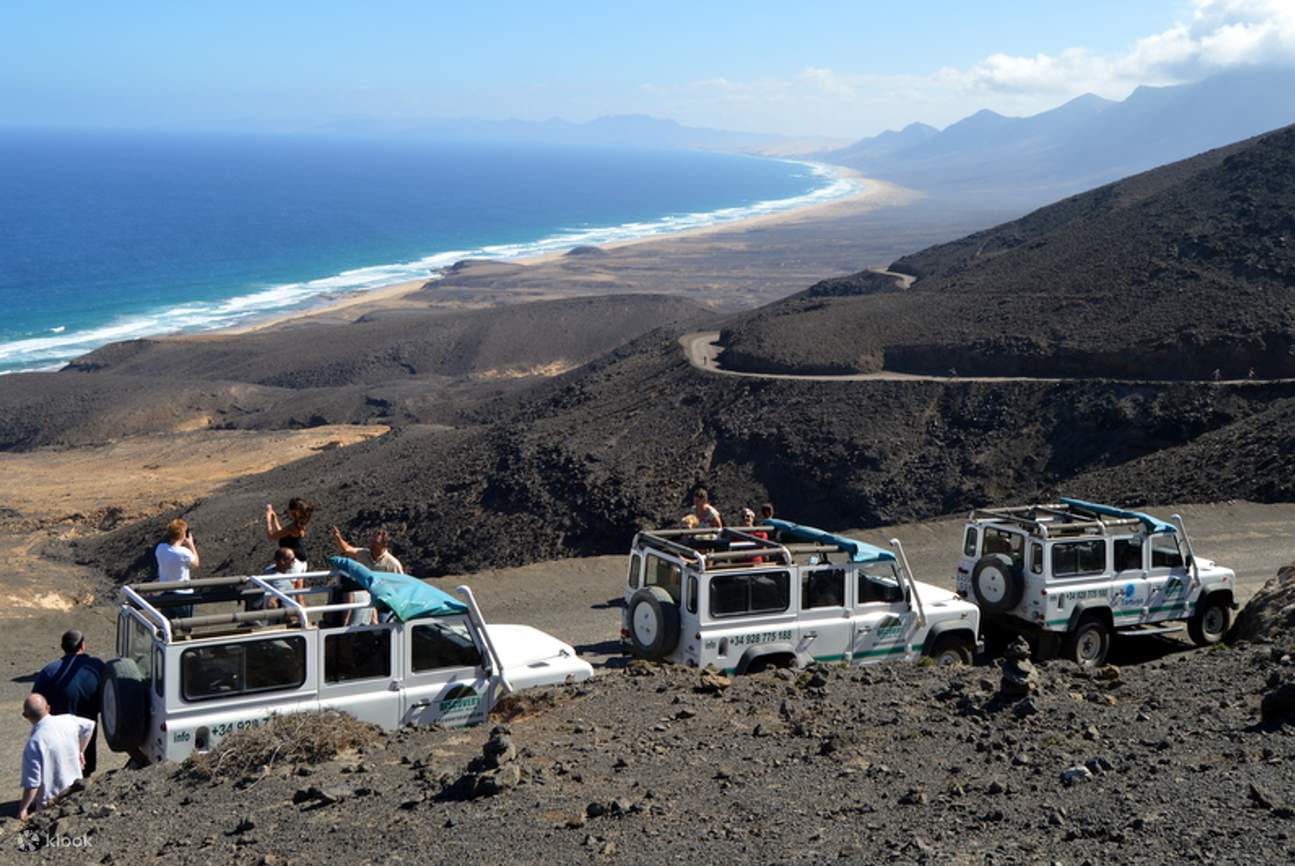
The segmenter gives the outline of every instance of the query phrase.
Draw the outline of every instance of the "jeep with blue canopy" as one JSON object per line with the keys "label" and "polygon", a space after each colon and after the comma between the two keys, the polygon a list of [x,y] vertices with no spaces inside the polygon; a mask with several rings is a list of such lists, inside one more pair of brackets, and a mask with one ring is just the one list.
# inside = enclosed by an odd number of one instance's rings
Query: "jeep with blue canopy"
{"label": "jeep with blue canopy", "polygon": [[979,609],[948,591],[914,580],[898,540],[887,549],[811,527],[773,519],[758,527],[662,529],[637,533],[631,545],[621,635],[629,651],[640,658],[664,660],[699,668],[713,666],[727,672],[746,673],[772,666],[802,666],[814,661],[860,664],[928,656],[942,664],[971,663],[978,647]]}
{"label": "jeep with blue canopy", "polygon": [[[515,690],[589,679],[593,670],[569,645],[529,626],[486,624],[469,588],[459,587],[460,599],[411,576],[373,571],[353,560],[333,556],[330,570],[286,575],[297,585],[284,588],[281,576],[222,577],[125,586],[118,614],[116,655],[106,666],[102,700],[102,727],[109,746],[143,763],[182,759],[195,751],[207,751],[228,734],[260,725],[274,714],[333,709],[388,729],[411,723],[456,726],[482,722],[499,697]],[[380,620],[373,625],[334,625],[334,614],[375,606]],[[338,601],[357,588],[369,593],[370,601]]]}
{"label": "jeep with blue canopy", "polygon": [[1219,642],[1229,628],[1235,604],[1235,572],[1196,555],[1180,515],[1167,521],[1144,512],[1064,497],[1057,503],[973,510],[966,522],[956,580],[958,594],[980,606],[987,628],[1008,630],[1030,636],[1046,656],[1060,649],[1064,656],[1087,668],[1104,664],[1114,635],[1159,635],[1181,631],[1184,620],[1190,638],[1200,646]]}

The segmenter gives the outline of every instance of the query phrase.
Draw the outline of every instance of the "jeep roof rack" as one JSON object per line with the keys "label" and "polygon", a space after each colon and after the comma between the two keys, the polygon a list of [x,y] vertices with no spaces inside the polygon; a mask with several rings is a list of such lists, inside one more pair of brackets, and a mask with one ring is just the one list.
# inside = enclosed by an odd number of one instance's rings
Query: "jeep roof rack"
{"label": "jeep roof rack", "polygon": [[1105,535],[1118,530],[1141,529],[1150,534],[1165,534],[1178,532],[1174,525],[1145,513],[1077,499],[1062,497],[1059,502],[995,508],[972,508],[968,520],[975,521],[1011,523],[1023,528],[1032,534],[1044,538],[1095,534]]}
{"label": "jeep roof rack", "polygon": [[776,529],[772,526],[764,525],[752,527],[723,527],[671,528],[641,531],[636,535],[634,546],[644,543],[696,564],[700,572],[738,565],[750,566],[752,558],[763,557],[765,564],[792,565],[794,561],[793,553],[786,545],[752,534],[756,532],[772,533]]}
{"label": "jeep roof rack", "polygon": [[[371,608],[372,602],[306,604],[301,597],[326,591],[337,585],[337,578],[345,576],[341,570],[331,569],[281,575],[277,574],[198,578],[183,582],[149,582],[122,586],[124,603],[137,612],[158,631],[167,644],[189,638],[214,636],[220,633],[220,626],[230,626],[249,631],[308,627],[325,613]],[[271,597],[279,599],[280,607],[272,609],[247,610],[242,603],[250,600]],[[166,612],[170,608],[206,605],[209,612],[200,613],[196,610],[188,617],[169,617]],[[306,584],[302,588],[280,589],[271,582],[284,579],[301,580]]]}

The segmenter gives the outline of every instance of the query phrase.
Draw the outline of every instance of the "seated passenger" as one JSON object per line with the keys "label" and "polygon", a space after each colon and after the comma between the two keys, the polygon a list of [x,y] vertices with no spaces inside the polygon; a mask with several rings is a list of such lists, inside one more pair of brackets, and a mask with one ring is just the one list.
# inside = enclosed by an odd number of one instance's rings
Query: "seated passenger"
{"label": "seated passenger", "polygon": [[[743,508],[741,514],[741,528],[744,530],[750,529],[749,534],[754,537],[767,540],[769,534],[762,530],[755,530],[755,514],[753,510],[749,508]],[[753,556],[752,563],[756,565],[763,564],[765,559],[761,556]]]}

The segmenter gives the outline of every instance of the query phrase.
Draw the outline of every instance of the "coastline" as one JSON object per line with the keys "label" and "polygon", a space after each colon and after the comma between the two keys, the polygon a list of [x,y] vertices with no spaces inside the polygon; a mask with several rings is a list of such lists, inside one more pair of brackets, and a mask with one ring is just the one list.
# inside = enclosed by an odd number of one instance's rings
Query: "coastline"
{"label": "coastline", "polygon": [[[827,220],[915,200],[920,194],[891,183],[868,178],[856,170],[841,166],[820,165],[838,181],[847,181],[854,185],[854,191],[839,198],[809,203],[798,207],[664,233],[586,245],[608,251],[702,239],[718,235],[745,233],[751,230],[818,220]],[[487,262],[514,267],[530,267],[560,261],[573,247],[536,255],[507,258],[470,257],[450,264],[440,275],[352,292],[302,308],[272,314],[230,327],[190,334],[168,335],[165,339],[190,340],[254,333],[289,324],[342,316],[353,318],[374,309],[400,305],[404,299],[443,277],[444,272],[460,262]]]}

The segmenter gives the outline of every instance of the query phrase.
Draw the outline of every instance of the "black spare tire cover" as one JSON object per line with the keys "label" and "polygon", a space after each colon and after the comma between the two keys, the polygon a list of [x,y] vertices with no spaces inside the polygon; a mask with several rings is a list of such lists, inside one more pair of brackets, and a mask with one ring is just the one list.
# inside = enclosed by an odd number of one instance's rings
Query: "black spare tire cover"
{"label": "black spare tire cover", "polygon": [[631,596],[628,607],[628,621],[631,646],[635,655],[641,658],[652,659],[663,658],[673,651],[678,644],[680,632],[680,614],[677,604],[666,590],[658,586],[648,586],[640,589]]}
{"label": "black spare tire cover", "polygon": [[1019,568],[1010,556],[999,552],[981,557],[974,566],[971,579],[972,590],[977,603],[983,610],[993,613],[1004,613],[1018,606],[1024,591],[1024,580]]}
{"label": "black spare tire cover", "polygon": [[105,739],[111,749],[120,752],[129,752],[140,748],[144,743],[149,715],[150,687],[149,681],[133,660],[125,658],[116,658],[106,663],[101,698],[101,722]]}

